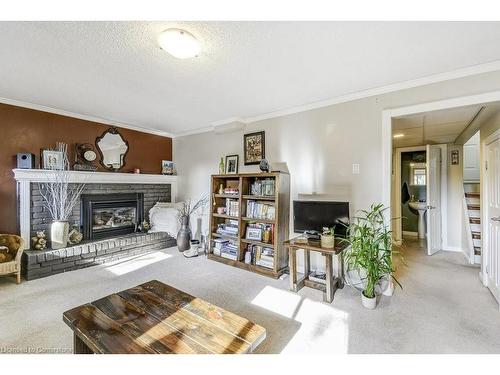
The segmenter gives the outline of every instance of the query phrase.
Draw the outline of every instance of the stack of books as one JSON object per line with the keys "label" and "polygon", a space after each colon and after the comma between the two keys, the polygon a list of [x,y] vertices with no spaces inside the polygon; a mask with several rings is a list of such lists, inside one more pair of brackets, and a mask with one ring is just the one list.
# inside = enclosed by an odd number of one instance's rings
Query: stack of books
{"label": "stack of books", "polygon": [[229,241],[224,239],[218,238],[213,240],[214,244],[213,249],[213,253],[216,255],[220,256],[221,254],[222,249]]}
{"label": "stack of books", "polygon": [[237,200],[227,198],[226,201],[226,214],[230,216],[237,217],[239,216],[239,201]]}
{"label": "stack of books", "polygon": [[233,241],[228,241],[227,243],[222,246],[220,256],[229,259],[233,260],[237,260],[238,245]]}
{"label": "stack of books", "polygon": [[274,250],[271,248],[258,245],[251,245],[249,244],[246,251],[251,253],[251,263],[267,268],[274,269]]}
{"label": "stack of books", "polygon": [[214,239],[213,254],[216,255],[233,260],[237,260],[238,246],[236,242],[230,240],[222,239]]}
{"label": "stack of books", "polygon": [[224,187],[223,193],[227,195],[238,195],[239,193],[239,189],[236,187],[226,187],[225,189]]}
{"label": "stack of books", "polygon": [[254,200],[247,200],[247,211],[246,216],[249,218],[261,219],[270,220],[275,220],[275,208],[273,204],[266,203],[262,203]]}
{"label": "stack of books", "polygon": [[238,230],[238,221],[236,220],[230,220],[226,223],[222,224],[218,224],[217,228],[216,233],[223,235],[232,236],[238,236],[239,231]]}

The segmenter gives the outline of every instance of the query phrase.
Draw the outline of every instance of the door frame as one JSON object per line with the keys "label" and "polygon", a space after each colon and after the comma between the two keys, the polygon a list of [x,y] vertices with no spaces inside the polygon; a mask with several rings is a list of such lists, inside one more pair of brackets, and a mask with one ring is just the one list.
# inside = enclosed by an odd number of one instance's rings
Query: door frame
{"label": "door frame", "polygon": [[486,169],[486,154],[487,146],[498,139],[500,139],[500,129],[498,129],[481,142],[481,154],[480,161],[481,165],[480,181],[481,219],[481,270],[480,275],[483,285],[488,286],[488,279],[486,271],[488,257],[487,257],[489,237],[486,228],[486,224],[489,220],[488,199],[488,180],[489,176]]}
{"label": "door frame", "polygon": [[394,166],[393,180],[394,192],[394,208],[392,217],[396,218],[393,220],[394,225],[393,228],[394,236],[394,240],[397,245],[400,245],[402,242],[403,228],[402,230],[402,219],[401,194],[401,190],[402,186],[401,181],[401,154],[405,152],[420,151],[426,151],[426,147],[424,144],[423,146],[403,147],[394,149],[394,159],[395,157]]}
{"label": "door frame", "polygon": [[[382,179],[382,197],[381,201],[387,207],[391,207],[391,202],[392,164],[392,119],[398,117],[406,115],[417,114],[430,111],[452,108],[456,108],[464,106],[490,103],[500,101],[500,91],[494,91],[485,93],[459,97],[435,101],[425,103],[385,109],[381,112],[382,122],[382,130],[381,134],[382,140],[382,171],[381,175]],[[483,253],[481,261],[483,268],[484,264]],[[482,232],[484,232],[484,224],[482,221]],[[393,216],[391,211],[389,219]],[[484,282],[483,277],[480,279]]]}

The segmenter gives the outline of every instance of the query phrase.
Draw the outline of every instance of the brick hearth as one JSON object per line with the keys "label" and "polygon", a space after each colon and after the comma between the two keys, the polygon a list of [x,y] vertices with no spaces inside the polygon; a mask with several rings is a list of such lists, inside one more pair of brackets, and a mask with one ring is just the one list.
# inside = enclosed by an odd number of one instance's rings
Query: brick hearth
{"label": "brick hearth", "polygon": [[26,250],[23,255],[23,275],[26,280],[32,280],[56,274],[117,260],[123,258],[169,247],[176,245],[176,240],[164,232],[157,232],[155,233],[139,233],[80,244],[74,246],[56,250],[51,249],[45,250]]}

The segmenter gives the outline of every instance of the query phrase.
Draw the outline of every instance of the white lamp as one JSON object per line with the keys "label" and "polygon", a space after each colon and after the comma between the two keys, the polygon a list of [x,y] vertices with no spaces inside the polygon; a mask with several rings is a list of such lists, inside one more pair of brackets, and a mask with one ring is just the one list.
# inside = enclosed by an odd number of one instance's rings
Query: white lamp
{"label": "white lamp", "polygon": [[198,55],[200,51],[200,46],[198,40],[193,35],[186,31],[181,29],[172,28],[164,31],[158,36],[158,42],[161,48],[176,58],[183,59],[194,57]]}

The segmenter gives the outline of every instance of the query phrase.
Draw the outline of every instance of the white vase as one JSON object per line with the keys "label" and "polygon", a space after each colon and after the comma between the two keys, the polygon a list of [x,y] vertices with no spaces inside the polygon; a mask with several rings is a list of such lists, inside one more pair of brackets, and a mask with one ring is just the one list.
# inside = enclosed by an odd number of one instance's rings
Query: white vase
{"label": "white vase", "polygon": [[53,221],[51,225],[51,249],[60,249],[66,247],[68,242],[69,228],[69,223],[66,221]]}
{"label": "white vase", "polygon": [[376,296],[372,298],[369,298],[364,295],[364,293],[363,291],[361,295],[362,299],[362,304],[365,308],[370,309],[375,309],[376,305]]}

